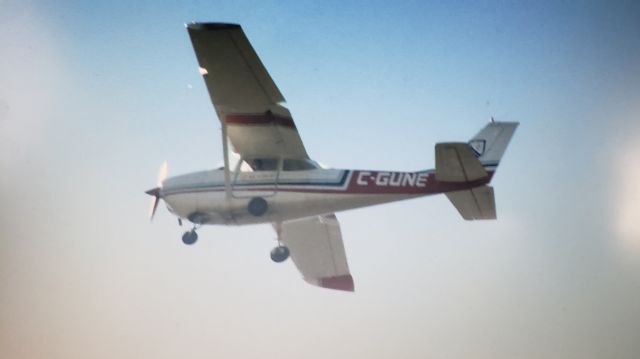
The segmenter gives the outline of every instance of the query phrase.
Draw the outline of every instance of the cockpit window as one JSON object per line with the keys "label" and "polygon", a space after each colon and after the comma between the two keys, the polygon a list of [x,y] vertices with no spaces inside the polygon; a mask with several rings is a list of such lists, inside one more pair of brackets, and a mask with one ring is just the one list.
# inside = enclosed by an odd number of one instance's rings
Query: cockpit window
{"label": "cockpit window", "polygon": [[278,165],[278,159],[251,159],[249,160],[245,160],[254,171],[277,171]]}
{"label": "cockpit window", "polygon": [[317,168],[316,164],[309,160],[301,159],[285,159],[283,162],[283,171],[297,171],[312,170]]}
{"label": "cockpit window", "polygon": [[[309,159],[284,159],[282,162],[282,171],[300,171],[313,170],[319,168],[317,164]],[[250,166],[253,171],[278,171],[279,160],[275,158],[255,158],[253,159],[245,159],[244,161]]]}

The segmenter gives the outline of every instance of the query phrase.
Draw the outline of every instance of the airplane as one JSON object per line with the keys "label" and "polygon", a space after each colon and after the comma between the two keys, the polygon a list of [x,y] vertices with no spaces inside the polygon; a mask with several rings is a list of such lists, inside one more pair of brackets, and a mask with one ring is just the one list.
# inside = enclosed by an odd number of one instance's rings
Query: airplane
{"label": "airplane", "polygon": [[[180,225],[186,219],[194,226],[183,234],[182,241],[189,246],[199,239],[196,230],[203,225],[240,225],[264,223],[272,224],[277,236],[277,245],[271,252],[271,260],[279,263],[291,258],[304,280],[319,287],[354,292],[354,282],[349,269],[336,212],[419,197],[444,193],[465,220],[496,219],[494,192],[490,184],[505,150],[519,123],[492,121],[468,142],[448,142],[435,144],[435,169],[407,172],[324,168],[310,158],[303,144],[289,110],[283,106],[285,100],[248,40],[240,25],[227,23],[204,23],[194,22],[186,25],[202,75],[221,125],[224,167],[167,178],[166,161],[161,167],[156,187],[145,192],[153,197],[149,217],[153,219],[160,200],[164,200],[168,210],[176,216]],[[232,169],[229,156],[229,141],[240,158]]]}

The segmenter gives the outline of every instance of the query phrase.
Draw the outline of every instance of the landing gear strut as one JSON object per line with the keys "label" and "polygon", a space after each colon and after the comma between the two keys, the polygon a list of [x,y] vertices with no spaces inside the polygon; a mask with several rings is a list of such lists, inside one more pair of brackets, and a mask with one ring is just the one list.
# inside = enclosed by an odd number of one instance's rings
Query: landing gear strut
{"label": "landing gear strut", "polygon": [[[182,239],[183,243],[187,245],[191,245],[195,243],[198,239],[198,235],[196,231],[199,227],[209,221],[209,215],[205,213],[199,212],[193,212],[186,218],[193,223],[193,227],[191,230],[187,231],[182,235]],[[179,224],[182,225],[181,219],[179,219]]]}

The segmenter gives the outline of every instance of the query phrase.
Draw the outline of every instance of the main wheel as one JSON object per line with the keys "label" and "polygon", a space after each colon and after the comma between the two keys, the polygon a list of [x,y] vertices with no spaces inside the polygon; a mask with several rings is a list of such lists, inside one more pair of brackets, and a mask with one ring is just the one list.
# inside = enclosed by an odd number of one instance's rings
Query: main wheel
{"label": "main wheel", "polygon": [[188,231],[183,234],[182,239],[183,243],[187,245],[191,245],[193,244],[197,241],[198,237],[197,232],[196,234],[195,230],[190,230],[192,231]]}
{"label": "main wheel", "polygon": [[249,201],[248,206],[248,212],[254,216],[258,217],[263,215],[267,211],[268,207],[268,203],[267,202],[264,198],[260,197],[254,197]]}
{"label": "main wheel", "polygon": [[289,257],[290,253],[289,249],[285,246],[280,245],[276,247],[272,250],[270,254],[272,261],[277,262],[275,263],[280,263],[284,261]]}

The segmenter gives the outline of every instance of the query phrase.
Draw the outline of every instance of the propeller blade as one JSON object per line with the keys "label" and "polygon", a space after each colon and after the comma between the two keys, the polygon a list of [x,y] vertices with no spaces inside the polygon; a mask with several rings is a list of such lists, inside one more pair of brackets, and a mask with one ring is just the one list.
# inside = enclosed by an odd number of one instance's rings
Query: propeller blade
{"label": "propeller blade", "polygon": [[167,161],[164,161],[161,166],[158,173],[157,180],[157,187],[161,188],[162,187],[162,183],[166,178],[168,174],[168,165]]}
{"label": "propeller blade", "polygon": [[168,164],[165,160],[160,167],[157,177],[157,187],[144,192],[154,197],[151,202],[149,212],[149,218],[151,222],[154,217],[156,211],[161,198],[161,193],[162,185],[168,174]]}
{"label": "propeller blade", "polygon": [[150,207],[149,214],[149,220],[152,221],[153,219],[160,200],[160,197],[156,195],[152,200]]}

